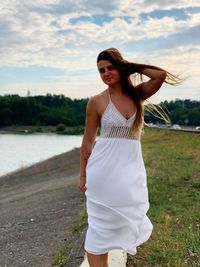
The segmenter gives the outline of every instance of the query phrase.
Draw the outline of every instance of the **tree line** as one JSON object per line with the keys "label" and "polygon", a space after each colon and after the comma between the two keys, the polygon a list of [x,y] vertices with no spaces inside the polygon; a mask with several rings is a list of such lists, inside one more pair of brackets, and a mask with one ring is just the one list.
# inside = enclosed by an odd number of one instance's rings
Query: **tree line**
{"label": "tree line", "polygon": [[[63,124],[66,126],[84,126],[85,122],[85,112],[88,98],[82,99],[72,99],[63,95],[57,95],[47,94],[44,96],[40,95],[36,96],[30,96],[22,97],[18,95],[10,95],[0,96],[0,127],[15,125],[21,125],[56,126],[59,124]],[[177,99],[173,101],[164,101],[159,104],[166,112],[171,120],[171,124],[190,125],[195,126],[200,125],[200,102],[193,100],[181,100]],[[164,122],[152,114],[145,112],[145,122],[162,123]]]}

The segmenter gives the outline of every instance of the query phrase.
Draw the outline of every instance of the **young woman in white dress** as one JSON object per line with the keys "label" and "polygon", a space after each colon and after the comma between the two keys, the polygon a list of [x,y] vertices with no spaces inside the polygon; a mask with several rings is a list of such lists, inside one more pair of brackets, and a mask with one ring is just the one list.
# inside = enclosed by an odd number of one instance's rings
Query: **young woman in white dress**
{"label": "young woman in white dress", "polygon": [[[138,64],[125,60],[117,49],[113,48],[109,48],[101,52],[97,58],[97,67],[102,80],[107,86],[105,90],[89,99],[86,109],[86,121],[85,130],[82,142],[80,157],[80,182],[79,187],[82,192],[85,192],[87,199],[88,227],[85,243],[85,248],[90,267],[108,267],[108,253],[111,249],[118,248],[126,251],[133,255],[137,252],[136,247],[147,240],[150,237],[153,227],[146,214],[149,207],[146,174],[141,154],[140,141],[140,136],[144,118],[144,101],[150,97],[158,91],[164,82],[175,86],[181,80],[176,76],[156,66],[142,64]],[[146,75],[149,79],[134,86],[130,78],[132,74]],[[95,142],[98,126],[101,127],[100,139]]]}

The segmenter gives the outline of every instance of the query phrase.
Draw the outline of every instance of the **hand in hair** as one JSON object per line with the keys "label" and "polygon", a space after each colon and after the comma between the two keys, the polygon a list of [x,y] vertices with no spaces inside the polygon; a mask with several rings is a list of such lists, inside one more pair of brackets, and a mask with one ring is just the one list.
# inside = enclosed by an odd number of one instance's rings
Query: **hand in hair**
{"label": "hand in hair", "polygon": [[132,63],[124,60],[123,62],[119,62],[121,63],[119,67],[119,68],[123,74],[127,75],[125,76],[130,76],[132,74],[136,73],[140,73],[140,68],[141,70],[140,64]]}
{"label": "hand in hair", "polygon": [[128,71],[130,75],[136,73],[140,73],[141,68],[140,64],[133,63],[129,63],[128,70]]}

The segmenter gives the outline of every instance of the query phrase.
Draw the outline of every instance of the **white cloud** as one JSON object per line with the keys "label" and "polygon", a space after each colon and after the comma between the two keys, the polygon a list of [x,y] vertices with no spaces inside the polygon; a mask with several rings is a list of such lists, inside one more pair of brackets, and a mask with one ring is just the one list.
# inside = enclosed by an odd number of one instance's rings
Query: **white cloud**
{"label": "white cloud", "polygon": [[[153,18],[149,16],[144,21],[140,17],[140,13],[148,13],[155,10],[164,9],[195,7],[200,6],[200,1],[192,1],[180,0],[176,2],[172,1],[162,1],[162,2],[150,0],[146,1],[117,0],[105,1],[78,0],[74,2],[73,0],[38,0],[32,1],[8,0],[0,2],[0,48],[1,66],[29,66],[33,65],[50,67],[51,68],[59,68],[67,72],[79,72],[68,83],[71,88],[76,88],[71,94],[80,88],[81,94],[87,91],[81,92],[82,85],[90,89],[90,84],[95,85],[95,75],[87,76],[87,78],[83,83],[83,77],[79,80],[79,73],[88,70],[89,73],[96,68],[95,64],[97,53],[108,46],[122,47],[129,58],[134,52],[134,60],[138,61],[143,60],[153,64],[158,64],[171,70],[187,71],[193,78],[188,86],[191,85],[195,87],[195,83],[200,84],[197,59],[200,55],[200,42],[197,37],[200,30],[200,13],[191,14],[187,10],[188,20],[180,19],[178,20],[172,17]],[[100,25],[93,19],[95,15],[109,16],[114,18],[113,19]],[[71,23],[71,19],[79,18],[82,16],[88,16],[91,20],[75,23]],[[58,83],[60,88],[64,88],[64,83],[61,87],[62,76],[59,84],[58,77],[55,79],[54,84]],[[154,44],[153,51],[150,51],[151,42],[155,40],[157,45]],[[140,52],[134,50],[135,45],[141,47]],[[14,89],[21,85],[15,83],[11,85]],[[34,85],[38,87],[43,84],[38,83]],[[49,82],[51,88],[53,77]],[[22,87],[29,86],[26,82]],[[144,43],[146,48],[142,50]],[[47,82],[44,87],[48,88]],[[78,81],[77,87],[74,84]]]}
{"label": "white cloud", "polygon": [[[120,44],[132,41],[133,42],[140,40],[149,40],[162,37],[165,38],[173,34],[182,32],[191,27],[200,24],[199,15],[195,14],[187,21],[177,21],[173,18],[165,17],[161,19],[150,18],[143,23],[138,23],[138,21],[133,19],[130,23],[121,18],[116,18],[112,21],[101,26],[89,22],[72,25],[63,22],[68,19],[63,15],[59,22],[60,30],[51,24],[56,19],[50,15],[42,16],[36,13],[30,13],[29,18],[24,21],[24,15],[17,16],[12,19],[7,21],[7,29],[2,30],[2,43],[1,48],[3,53],[1,54],[2,64],[9,65],[9,58],[11,66],[12,65],[20,64],[27,61],[32,53],[32,64],[41,64],[52,65],[49,61],[49,55],[54,55],[54,51],[58,52],[54,60],[54,64],[58,65],[60,63],[63,67],[63,56],[71,53],[81,54],[81,49],[86,49],[90,51],[90,47],[100,46],[106,43],[116,42]],[[49,51],[48,55],[44,52]],[[9,53],[10,58],[6,57]]]}
{"label": "white cloud", "polygon": [[192,7],[190,6],[196,7],[200,7],[200,2],[197,0],[187,1],[189,0],[181,0],[177,1],[171,0],[164,0],[160,1],[154,0],[143,0],[145,1],[141,1],[141,6],[146,9],[143,10],[147,13],[155,10],[166,9],[170,10],[171,9],[182,9]]}

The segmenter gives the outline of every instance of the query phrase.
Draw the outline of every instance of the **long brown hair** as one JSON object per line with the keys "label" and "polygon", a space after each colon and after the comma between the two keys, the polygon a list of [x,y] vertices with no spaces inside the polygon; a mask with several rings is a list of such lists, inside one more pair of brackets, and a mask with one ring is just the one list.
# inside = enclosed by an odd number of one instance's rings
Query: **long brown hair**
{"label": "long brown hair", "polygon": [[[165,70],[156,66],[144,64],[141,64],[130,62],[124,59],[119,51],[115,48],[108,48],[100,53],[97,58],[97,64],[101,60],[108,60],[119,70],[121,78],[121,82],[122,90],[130,96],[135,104],[137,109],[136,116],[135,120],[132,127],[133,132],[136,133],[141,131],[143,125],[144,115],[144,102],[141,98],[136,87],[133,83],[130,76],[133,74],[140,75],[140,80],[143,81],[140,71],[145,68],[155,69],[160,70]],[[183,81],[178,76],[173,74],[166,71],[166,78],[164,82],[171,85],[178,85]],[[167,118],[166,114],[165,112],[163,117],[162,113],[165,111],[159,111],[159,108],[154,105],[150,105],[147,109],[152,113],[158,113],[166,122]]]}

